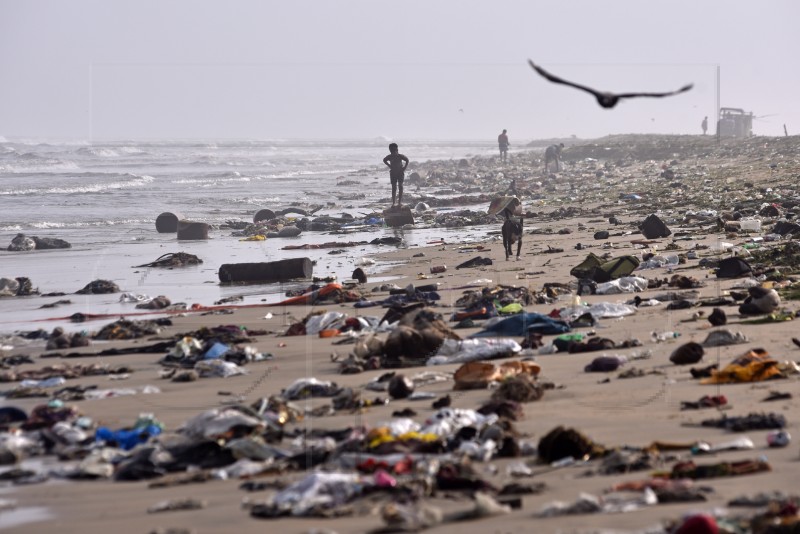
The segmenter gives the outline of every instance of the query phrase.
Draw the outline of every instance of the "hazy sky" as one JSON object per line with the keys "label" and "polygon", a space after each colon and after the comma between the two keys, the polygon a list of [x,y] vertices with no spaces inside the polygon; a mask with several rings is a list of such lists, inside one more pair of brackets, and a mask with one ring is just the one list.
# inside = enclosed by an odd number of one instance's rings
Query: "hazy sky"
{"label": "hazy sky", "polygon": [[[784,122],[791,134],[800,133],[800,71],[798,67],[800,1],[786,1],[500,0],[341,1],[331,0],[130,0],[0,0],[0,136],[94,139],[147,138],[292,138],[495,139],[502,128],[508,129],[511,141],[558,136],[590,137],[629,132],[698,133],[705,114],[713,124],[716,105],[716,67],[721,69],[721,106],[740,107],[765,117],[754,122],[754,134],[782,136]],[[622,103],[612,110],[601,109],[589,94],[548,83],[528,68],[528,57],[557,74],[606,90],[673,90],[691,81],[696,85],[691,92],[667,99],[638,99]]]}

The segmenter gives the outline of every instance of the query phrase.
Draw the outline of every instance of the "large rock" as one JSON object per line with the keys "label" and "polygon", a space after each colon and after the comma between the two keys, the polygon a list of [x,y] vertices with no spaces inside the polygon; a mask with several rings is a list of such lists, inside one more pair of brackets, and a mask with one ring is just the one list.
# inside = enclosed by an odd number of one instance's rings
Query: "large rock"
{"label": "large rock", "polygon": [[36,249],[36,243],[33,238],[28,237],[21,233],[19,233],[13,239],[7,250],[12,251],[28,251]]}
{"label": "large rock", "polygon": [[275,212],[269,209],[261,209],[254,215],[253,222],[257,223],[263,220],[271,220],[277,217],[276,216]]}
{"label": "large rock", "polygon": [[384,211],[383,213],[385,224],[390,227],[400,227],[409,224],[414,224],[414,219],[413,214],[410,208],[405,206],[394,206]]}
{"label": "large rock", "polygon": [[120,291],[120,288],[113,282],[106,280],[95,280],[86,285],[84,288],[76,292],[76,294],[103,294],[116,293]]}
{"label": "large rock", "polygon": [[34,241],[37,249],[60,249],[71,248],[71,244],[64,240],[56,238],[40,238],[35,236],[32,238]]}
{"label": "large rock", "polygon": [[282,228],[276,232],[269,232],[266,236],[270,238],[291,237],[295,237],[299,235],[303,231],[296,226],[286,226]]}

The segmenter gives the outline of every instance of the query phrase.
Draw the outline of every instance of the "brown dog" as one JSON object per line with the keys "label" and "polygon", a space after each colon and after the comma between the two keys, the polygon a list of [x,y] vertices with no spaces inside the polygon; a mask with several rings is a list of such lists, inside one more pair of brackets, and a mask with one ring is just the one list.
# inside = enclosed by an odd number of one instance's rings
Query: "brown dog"
{"label": "brown dog", "polygon": [[501,232],[503,240],[503,244],[507,261],[513,254],[513,245],[516,241],[517,245],[516,257],[519,261],[522,243],[523,227],[523,221],[521,216],[518,221],[506,211],[505,212],[506,218],[502,226]]}

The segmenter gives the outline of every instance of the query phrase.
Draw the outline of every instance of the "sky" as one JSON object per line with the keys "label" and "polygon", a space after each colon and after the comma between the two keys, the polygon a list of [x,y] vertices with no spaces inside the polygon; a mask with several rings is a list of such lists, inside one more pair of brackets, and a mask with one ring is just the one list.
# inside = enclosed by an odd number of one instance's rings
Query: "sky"
{"label": "sky", "polygon": [[[206,139],[245,138],[493,140],[505,128],[512,142],[555,137],[593,138],[616,133],[699,134],[702,118],[708,115],[712,133],[717,106],[717,71],[721,106],[741,108],[756,115],[755,135],[783,135],[784,123],[790,135],[800,133],[800,71],[798,67],[800,2],[793,0],[662,1],[622,0],[395,0],[0,0],[0,137],[93,140],[128,139]],[[668,91],[693,82],[692,91],[665,99],[631,99],[610,110],[600,108],[591,95],[543,80],[528,65],[528,59],[567,79],[608,91]]]}

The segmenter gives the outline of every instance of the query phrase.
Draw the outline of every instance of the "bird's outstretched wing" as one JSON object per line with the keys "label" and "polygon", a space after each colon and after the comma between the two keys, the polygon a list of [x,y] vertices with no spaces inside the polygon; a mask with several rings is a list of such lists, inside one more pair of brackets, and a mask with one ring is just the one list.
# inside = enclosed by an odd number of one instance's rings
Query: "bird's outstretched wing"
{"label": "bird's outstretched wing", "polygon": [[533,63],[533,61],[529,59],[529,64],[535,71],[548,80],[554,83],[562,84],[576,88],[588,92],[593,95],[598,96],[599,92],[591,88],[562,79],[549,73],[540,67]]}
{"label": "bird's outstretched wing", "polygon": [[670,96],[682,93],[690,90],[693,88],[693,84],[688,84],[675,91],[668,92],[654,93],[626,93],[616,94],[620,98],[643,97],[663,97]]}

